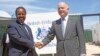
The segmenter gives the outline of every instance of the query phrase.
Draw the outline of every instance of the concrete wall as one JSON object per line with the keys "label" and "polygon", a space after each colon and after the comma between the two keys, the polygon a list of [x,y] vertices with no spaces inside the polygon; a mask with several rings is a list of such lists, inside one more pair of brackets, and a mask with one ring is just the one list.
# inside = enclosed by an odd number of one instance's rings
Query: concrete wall
{"label": "concrete wall", "polygon": [[100,44],[100,22],[96,24],[95,24],[92,29],[93,42],[97,44]]}

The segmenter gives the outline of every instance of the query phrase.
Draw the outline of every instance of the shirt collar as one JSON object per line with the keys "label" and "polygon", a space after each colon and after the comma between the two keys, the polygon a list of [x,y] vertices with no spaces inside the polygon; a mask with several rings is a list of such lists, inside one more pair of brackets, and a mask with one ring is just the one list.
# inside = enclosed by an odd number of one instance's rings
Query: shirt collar
{"label": "shirt collar", "polygon": [[[64,19],[65,22],[68,18],[70,16],[68,15],[67,15]],[[62,18],[61,19],[62,21]]]}
{"label": "shirt collar", "polygon": [[16,20],[18,24],[23,25],[25,25],[25,23],[22,23],[17,20]]}

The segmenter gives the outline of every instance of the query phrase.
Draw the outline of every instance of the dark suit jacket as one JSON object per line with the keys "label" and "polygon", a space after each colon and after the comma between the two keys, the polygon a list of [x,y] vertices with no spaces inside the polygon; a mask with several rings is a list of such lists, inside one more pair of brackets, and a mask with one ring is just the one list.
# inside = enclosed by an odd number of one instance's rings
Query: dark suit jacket
{"label": "dark suit jacket", "polygon": [[[9,51],[9,56],[37,56],[37,52],[36,54],[34,43],[32,34],[31,30],[29,26],[25,24],[21,24],[17,21],[15,21],[11,22],[8,26],[8,29],[7,29],[9,36],[10,40]],[[26,31],[25,26],[27,28],[28,32]],[[29,34],[28,35],[28,33],[29,33]]]}
{"label": "dark suit jacket", "polygon": [[6,43],[7,35],[7,33],[4,33],[3,36],[2,41],[3,47],[3,51],[2,56],[8,56],[9,47],[9,43]]}
{"label": "dark suit jacket", "polygon": [[57,42],[57,56],[80,56],[80,54],[85,54],[86,52],[85,46],[84,35],[83,30],[83,26],[81,22],[83,21],[80,20],[80,16],[75,17],[77,16],[69,16],[67,23],[66,30],[64,36],[63,36],[62,32],[62,28],[61,19],[59,19],[53,22],[52,25],[51,31],[47,36],[45,39],[44,38],[42,42],[46,45],[47,44],[56,36]]}

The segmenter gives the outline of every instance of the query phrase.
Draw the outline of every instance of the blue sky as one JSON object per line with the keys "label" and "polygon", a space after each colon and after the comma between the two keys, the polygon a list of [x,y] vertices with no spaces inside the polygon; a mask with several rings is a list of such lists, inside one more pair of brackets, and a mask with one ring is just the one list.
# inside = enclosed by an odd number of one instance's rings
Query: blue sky
{"label": "blue sky", "polygon": [[100,0],[0,0],[0,10],[3,10],[7,12],[11,15],[14,14],[16,7],[21,6],[25,7],[27,9],[27,13],[37,13],[46,12],[50,12],[57,11],[57,4],[59,1],[63,1],[68,3],[70,7],[70,13],[100,13]]}
{"label": "blue sky", "polygon": [[[100,0],[0,0],[0,10],[6,11],[7,12],[11,15],[15,14],[15,10],[18,6],[22,6],[26,8],[28,14],[29,13],[40,13],[49,12],[53,12],[57,11],[57,6],[58,2],[62,1],[68,3],[70,8],[69,14],[70,12],[70,14],[75,13],[89,14],[92,13],[100,13]],[[92,17],[88,18],[89,19],[85,18],[88,20],[84,20],[85,24],[86,26],[87,24],[86,28],[92,28],[89,26],[91,26],[97,22],[98,22],[98,18],[94,18],[96,19],[92,18],[92,21],[90,18]],[[93,22],[95,23],[92,23]]]}

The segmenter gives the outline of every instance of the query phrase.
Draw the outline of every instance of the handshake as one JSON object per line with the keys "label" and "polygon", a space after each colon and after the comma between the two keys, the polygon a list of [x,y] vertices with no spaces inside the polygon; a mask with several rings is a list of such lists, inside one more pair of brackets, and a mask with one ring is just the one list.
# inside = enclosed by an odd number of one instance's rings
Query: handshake
{"label": "handshake", "polygon": [[35,42],[35,47],[38,47],[36,48],[41,49],[42,48],[44,44],[41,42]]}

